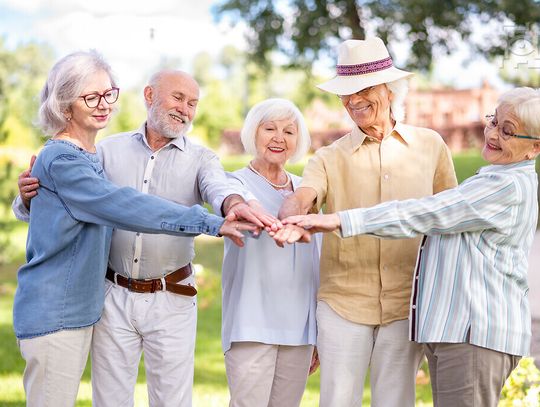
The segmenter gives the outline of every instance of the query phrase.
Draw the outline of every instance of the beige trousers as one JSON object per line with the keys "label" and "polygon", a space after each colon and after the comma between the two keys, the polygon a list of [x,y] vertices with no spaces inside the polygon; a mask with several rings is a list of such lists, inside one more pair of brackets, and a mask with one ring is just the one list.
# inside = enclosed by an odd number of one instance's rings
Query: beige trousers
{"label": "beige trousers", "polygon": [[319,300],[317,308],[318,338],[317,345],[321,368],[320,407],[361,407],[366,372],[370,367],[371,393],[371,405],[375,407],[415,407],[415,386],[416,374],[423,355],[422,346],[408,340],[408,321],[404,320],[393,322],[387,325],[373,326],[354,323],[341,317],[324,302]]}
{"label": "beige trousers", "polygon": [[93,326],[79,329],[63,330],[50,334],[29,339],[23,339],[19,341],[21,354],[26,363],[23,380],[27,401],[27,407],[74,407],[80,382],[88,357],[92,335]]}
{"label": "beige trousers", "polygon": [[497,407],[501,391],[507,378],[519,362],[520,357],[507,354],[465,343],[429,343],[424,345],[428,361],[432,386],[434,407]]}
{"label": "beige trousers", "polygon": [[225,353],[225,363],[231,398],[230,407],[299,407],[305,387],[313,351],[313,345],[297,346],[271,345],[255,342],[233,342],[230,349]]}

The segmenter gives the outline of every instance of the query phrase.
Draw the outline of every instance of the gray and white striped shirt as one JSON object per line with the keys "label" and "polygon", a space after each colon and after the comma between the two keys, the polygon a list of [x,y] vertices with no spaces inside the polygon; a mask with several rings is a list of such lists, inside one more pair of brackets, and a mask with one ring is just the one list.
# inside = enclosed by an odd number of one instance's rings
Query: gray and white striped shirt
{"label": "gray and white striped shirt", "polygon": [[530,346],[531,330],[527,277],[528,256],[535,233],[538,213],[537,191],[538,181],[534,161],[523,161],[515,164],[487,166],[455,188],[425,198],[383,203],[374,207],[349,210],[340,212],[342,236],[347,237],[357,234],[366,234],[389,238],[405,238],[424,234],[428,236],[420,250],[411,301],[411,339],[422,343],[437,342],[460,343],[466,342],[479,346],[514,355],[528,355]]}

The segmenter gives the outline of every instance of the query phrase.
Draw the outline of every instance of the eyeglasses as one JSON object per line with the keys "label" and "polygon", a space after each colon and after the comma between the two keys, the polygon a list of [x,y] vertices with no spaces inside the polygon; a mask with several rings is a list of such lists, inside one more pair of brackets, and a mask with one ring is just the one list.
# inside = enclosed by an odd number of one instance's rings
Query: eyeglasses
{"label": "eyeglasses", "polygon": [[342,101],[342,102],[346,104],[353,95],[362,96],[364,96],[368,94],[375,89],[376,85],[375,86],[371,86],[363,89],[353,94],[347,95],[338,95],[338,96]]}
{"label": "eyeglasses", "polygon": [[103,97],[107,103],[111,104],[115,103],[118,99],[119,95],[119,88],[113,87],[104,92],[102,95],[96,92],[80,96],[84,100],[87,107],[92,108],[96,108],[100,103]]}
{"label": "eyeglasses", "polygon": [[512,137],[524,139],[527,139],[540,140],[540,136],[533,136],[516,134],[505,132],[503,128],[499,127],[498,123],[496,123],[495,115],[486,115],[485,117],[487,121],[486,126],[489,128],[497,128],[499,136],[505,140],[509,140]]}

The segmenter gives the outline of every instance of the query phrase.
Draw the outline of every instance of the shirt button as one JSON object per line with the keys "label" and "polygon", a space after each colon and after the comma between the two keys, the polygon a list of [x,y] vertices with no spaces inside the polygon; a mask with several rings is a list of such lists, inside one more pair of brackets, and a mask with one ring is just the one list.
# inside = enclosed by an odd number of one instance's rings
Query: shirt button
{"label": "shirt button", "polygon": [[412,305],[411,309],[412,307],[412,309],[416,309],[416,305]]}
{"label": "shirt button", "polygon": [[134,263],[138,263],[138,259],[136,259],[138,258],[134,259]]}
{"label": "shirt button", "polygon": [[384,272],[388,271],[388,267],[386,266],[384,266],[383,269],[383,271],[386,271]]}
{"label": "shirt button", "polygon": [[136,236],[140,236],[141,234],[142,233],[138,232],[137,231]]}
{"label": "shirt button", "polygon": [[390,174],[384,174],[384,179],[387,180],[388,180],[390,176],[388,175]]}
{"label": "shirt button", "polygon": [[144,180],[145,185],[147,182],[148,184],[148,180]]}
{"label": "shirt button", "polygon": [[184,231],[185,229],[186,228],[182,226],[180,227],[179,228],[180,231]]}
{"label": "shirt button", "polygon": [[151,158],[153,160],[156,158],[152,155]]}

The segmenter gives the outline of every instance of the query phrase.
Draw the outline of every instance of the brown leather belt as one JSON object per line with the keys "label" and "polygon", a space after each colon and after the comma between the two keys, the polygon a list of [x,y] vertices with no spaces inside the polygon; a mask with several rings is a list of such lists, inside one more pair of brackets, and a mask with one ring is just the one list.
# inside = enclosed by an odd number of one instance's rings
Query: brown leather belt
{"label": "brown leather belt", "polygon": [[127,278],[115,272],[110,268],[107,269],[106,278],[112,282],[117,284],[131,291],[141,293],[153,293],[157,291],[168,291],[176,294],[188,296],[194,296],[197,294],[197,290],[191,285],[182,285],[177,283],[192,275],[191,262],[186,265],[160,279],[152,279],[144,280]]}

